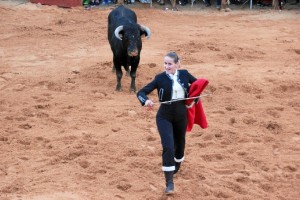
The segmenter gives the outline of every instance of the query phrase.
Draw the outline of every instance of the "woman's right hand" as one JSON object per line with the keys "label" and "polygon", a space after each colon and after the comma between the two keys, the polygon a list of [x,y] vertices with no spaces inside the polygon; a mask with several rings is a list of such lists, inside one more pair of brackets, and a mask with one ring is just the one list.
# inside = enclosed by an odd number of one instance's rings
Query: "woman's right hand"
{"label": "woman's right hand", "polygon": [[146,101],[144,106],[151,107],[152,107],[154,103],[150,100],[149,99],[147,100]]}

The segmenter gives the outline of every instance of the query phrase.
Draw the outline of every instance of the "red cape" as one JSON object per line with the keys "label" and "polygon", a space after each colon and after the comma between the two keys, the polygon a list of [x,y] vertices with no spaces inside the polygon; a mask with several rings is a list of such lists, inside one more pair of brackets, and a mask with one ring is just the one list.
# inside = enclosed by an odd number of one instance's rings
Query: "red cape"
{"label": "red cape", "polygon": [[[193,105],[192,107],[187,109],[187,116],[188,120],[187,131],[191,131],[193,127],[194,124],[198,124],[200,127],[204,129],[208,127],[207,121],[201,101],[200,97],[198,101],[198,102]],[[189,92],[189,96],[187,97],[194,97],[199,96],[208,84],[209,83],[208,80],[204,79],[198,79],[198,80],[191,84],[191,85]],[[189,105],[196,99],[188,99],[190,100],[186,100],[185,104],[188,105]]]}

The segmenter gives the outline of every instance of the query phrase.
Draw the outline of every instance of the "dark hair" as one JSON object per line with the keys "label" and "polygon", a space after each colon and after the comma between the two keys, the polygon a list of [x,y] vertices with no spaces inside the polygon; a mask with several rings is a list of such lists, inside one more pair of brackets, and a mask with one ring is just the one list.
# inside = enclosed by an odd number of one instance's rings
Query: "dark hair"
{"label": "dark hair", "polygon": [[169,52],[165,55],[168,57],[172,58],[176,64],[179,60],[180,60],[178,56],[175,52]]}

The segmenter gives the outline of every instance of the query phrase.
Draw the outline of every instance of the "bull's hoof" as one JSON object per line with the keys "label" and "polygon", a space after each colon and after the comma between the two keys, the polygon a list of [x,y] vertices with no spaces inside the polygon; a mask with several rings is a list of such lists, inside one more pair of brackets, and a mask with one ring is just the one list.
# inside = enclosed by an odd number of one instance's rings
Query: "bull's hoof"
{"label": "bull's hoof", "polygon": [[136,87],[131,87],[130,89],[130,93],[133,93],[131,92],[136,93]]}
{"label": "bull's hoof", "polygon": [[136,90],[134,89],[130,89],[130,93],[136,93]]}
{"label": "bull's hoof", "polygon": [[121,92],[119,91],[123,91],[122,90],[121,86],[116,86],[116,91]]}

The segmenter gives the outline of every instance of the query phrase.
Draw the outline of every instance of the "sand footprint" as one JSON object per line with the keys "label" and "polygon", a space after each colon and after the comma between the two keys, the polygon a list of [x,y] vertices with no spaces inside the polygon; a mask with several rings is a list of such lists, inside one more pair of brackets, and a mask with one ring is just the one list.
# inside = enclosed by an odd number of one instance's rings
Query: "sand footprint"
{"label": "sand footprint", "polygon": [[156,137],[152,136],[147,136],[146,140],[150,142],[152,141],[156,141],[158,139]]}
{"label": "sand footprint", "polygon": [[40,104],[33,106],[37,109],[41,109],[44,110],[45,109],[49,109],[50,108],[50,104],[41,105]]}
{"label": "sand footprint", "polygon": [[126,198],[120,195],[115,195],[115,197],[120,199],[124,199]]}
{"label": "sand footprint", "polygon": [[296,110],[300,108],[300,103],[298,99],[297,100],[293,100],[288,103],[288,106],[292,107]]}
{"label": "sand footprint", "polygon": [[293,173],[297,171],[297,168],[293,166],[288,165],[286,166],[282,169],[286,172],[288,172]]}
{"label": "sand footprint", "polygon": [[111,67],[113,65],[111,61],[109,61],[101,63],[101,65]]}
{"label": "sand footprint", "polygon": [[97,90],[93,90],[91,91],[93,95],[94,96],[99,99],[103,99],[107,98],[108,94],[105,92],[104,92]]}
{"label": "sand footprint", "polygon": [[272,187],[270,184],[266,184],[262,183],[261,185],[260,183],[260,188],[265,192],[269,193],[273,193],[274,191],[273,185]]}
{"label": "sand footprint", "polygon": [[226,159],[227,158],[223,155],[219,154],[210,154],[206,155],[203,155],[202,158],[204,161],[209,162],[214,162]]}
{"label": "sand footprint", "polygon": [[7,142],[8,141],[8,137],[2,136],[0,136],[0,142]]}
{"label": "sand footprint", "polygon": [[32,96],[30,97],[36,101],[36,102],[41,103],[50,101],[52,98],[53,100],[53,98],[50,93],[45,93],[43,94],[41,95],[43,96]]}
{"label": "sand footprint", "polygon": [[300,89],[300,85],[297,84],[292,82],[293,83],[287,84],[283,84],[278,87],[274,89],[274,92],[279,93],[277,92],[282,93],[289,93],[298,92]]}
{"label": "sand footprint", "polygon": [[85,169],[89,167],[90,165],[90,163],[86,160],[82,160],[78,162],[79,166]]}
{"label": "sand footprint", "polygon": [[244,170],[245,170],[246,166],[243,164],[231,164],[233,165],[229,165],[222,167],[217,167],[213,170],[218,174],[223,175],[228,175],[233,174],[239,171]]}
{"label": "sand footprint", "polygon": [[242,195],[246,195],[248,193],[246,189],[247,188],[244,188],[239,184],[232,182],[228,182],[225,187],[226,187],[230,190],[237,193]]}
{"label": "sand footprint", "polygon": [[6,89],[4,88],[8,85],[7,84],[8,79],[4,77],[0,76],[0,90]]}
{"label": "sand footprint", "polygon": [[122,180],[117,184],[117,189],[124,191],[128,191],[132,186],[126,179]]}
{"label": "sand footprint", "polygon": [[282,132],[282,128],[281,125],[280,125],[276,122],[271,121],[269,122],[265,125],[265,127],[266,129],[270,131],[270,132],[274,134],[278,134]]}
{"label": "sand footprint", "polygon": [[258,121],[256,119],[251,116],[245,116],[242,120],[242,122],[248,125],[253,125]]}
{"label": "sand footprint", "polygon": [[297,54],[300,55],[300,49],[290,49],[293,51]]}
{"label": "sand footprint", "polygon": [[245,176],[240,176],[236,178],[236,181],[239,183],[245,184],[250,182],[251,180],[251,179]]}
{"label": "sand footprint", "polygon": [[31,127],[33,126],[27,123],[25,124],[23,124],[19,125],[20,130],[21,129],[25,129],[25,130],[33,128]]}
{"label": "sand footprint", "polygon": [[281,107],[273,107],[275,108],[270,108],[266,109],[266,113],[271,116],[275,118],[280,118],[281,116],[279,112],[281,112],[285,109]]}
{"label": "sand footprint", "polygon": [[242,85],[241,84],[240,89],[243,93],[254,94],[260,94],[262,91],[263,90],[258,87],[252,84],[253,85]]}
{"label": "sand footprint", "polygon": [[213,194],[216,198],[222,199],[231,198],[232,196],[229,192],[223,191],[214,191]]}
{"label": "sand footprint", "polygon": [[[18,74],[19,73],[4,72],[0,72],[0,91],[4,89],[8,86],[8,81],[12,79],[14,76]],[[4,70],[4,66],[2,66],[3,68]]]}
{"label": "sand footprint", "polygon": [[[88,172],[87,170],[88,173],[97,174],[106,174],[107,172],[107,170],[103,169],[99,169],[98,166],[99,168],[98,164],[96,168],[96,166],[88,166]],[[83,167],[81,165],[83,164],[84,166],[87,164],[83,163],[81,163],[80,166]],[[88,161],[83,161],[86,162]]]}

